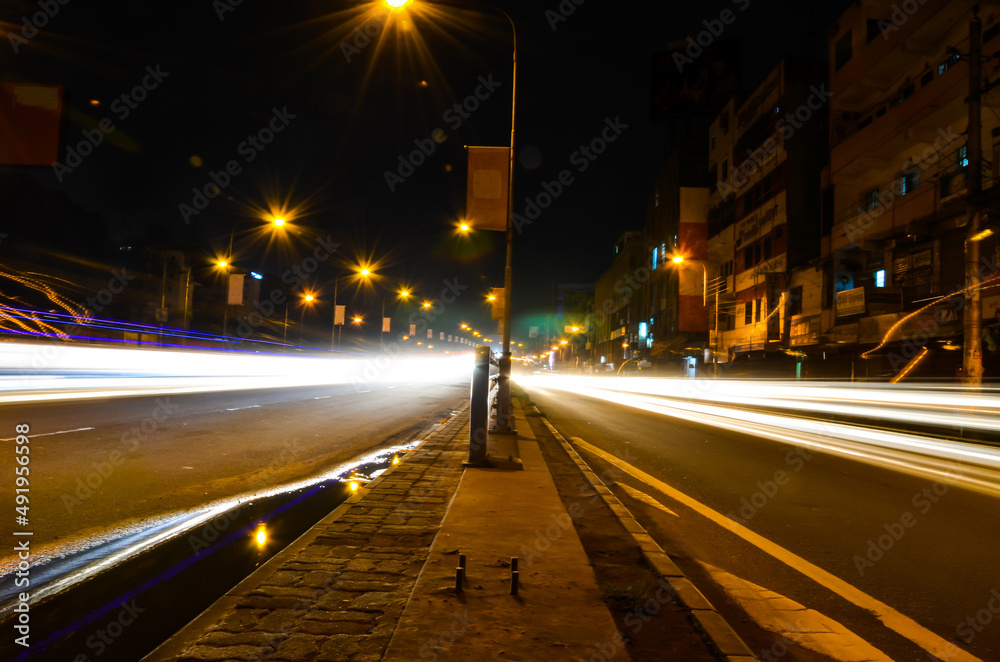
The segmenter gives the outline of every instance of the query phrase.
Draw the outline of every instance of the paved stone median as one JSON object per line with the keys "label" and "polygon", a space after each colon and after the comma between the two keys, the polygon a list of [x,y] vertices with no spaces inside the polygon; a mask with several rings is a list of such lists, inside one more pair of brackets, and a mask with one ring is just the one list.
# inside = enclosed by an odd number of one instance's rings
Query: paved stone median
{"label": "paved stone median", "polygon": [[399,464],[361,490],[291,546],[270,561],[147,659],[192,661],[217,660],[260,660],[373,662],[381,660],[427,556],[446,509],[462,475],[462,463],[468,452],[468,410],[462,410],[426,437],[426,441]]}

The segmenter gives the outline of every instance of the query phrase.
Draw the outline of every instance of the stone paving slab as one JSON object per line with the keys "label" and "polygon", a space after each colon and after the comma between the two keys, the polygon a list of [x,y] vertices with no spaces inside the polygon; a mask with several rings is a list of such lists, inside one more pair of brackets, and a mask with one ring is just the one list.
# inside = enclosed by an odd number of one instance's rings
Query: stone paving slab
{"label": "stone paving slab", "polygon": [[449,503],[462,476],[462,461],[467,458],[469,416],[467,407],[425,435],[423,443],[302,536],[251,575],[173,637],[147,656],[143,662],[174,660],[181,662],[279,660],[310,662],[372,662],[381,660],[425,561]]}

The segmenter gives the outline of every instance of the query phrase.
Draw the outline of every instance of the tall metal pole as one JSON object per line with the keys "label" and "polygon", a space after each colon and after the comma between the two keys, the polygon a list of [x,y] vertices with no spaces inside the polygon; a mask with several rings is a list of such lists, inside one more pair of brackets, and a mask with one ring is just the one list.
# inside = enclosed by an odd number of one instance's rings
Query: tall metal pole
{"label": "tall metal pole", "polygon": [[511,431],[510,422],[512,411],[510,380],[511,370],[511,356],[510,345],[511,337],[512,261],[514,193],[516,118],[517,62],[517,35],[514,21],[506,11],[497,8],[508,20],[511,26],[513,36],[511,122],[506,237],[506,253],[502,341],[502,355],[499,363],[497,432]]}
{"label": "tall metal pole", "polygon": [[336,322],[339,281],[339,274],[335,279],[335,288],[333,308],[333,322],[331,342],[331,347],[337,347],[337,326]]}
{"label": "tall metal pole", "polygon": [[967,213],[968,219],[965,246],[966,257],[965,286],[963,380],[964,385],[979,386],[983,376],[981,335],[982,319],[979,264],[980,260],[980,233],[982,183],[981,178],[981,75],[982,23],[978,16],[976,7],[969,26],[969,89],[967,142]]}

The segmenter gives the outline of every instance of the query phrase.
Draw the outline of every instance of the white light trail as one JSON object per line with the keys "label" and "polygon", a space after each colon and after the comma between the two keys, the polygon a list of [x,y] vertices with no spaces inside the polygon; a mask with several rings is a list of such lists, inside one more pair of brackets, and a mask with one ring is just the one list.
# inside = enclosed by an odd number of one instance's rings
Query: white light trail
{"label": "white light trail", "polygon": [[345,384],[370,384],[386,382],[442,383],[464,378],[472,373],[472,352],[412,356],[383,354],[340,356],[288,356],[252,353],[120,348],[58,344],[0,343],[0,404],[75,399]]}
{"label": "white light trail", "polygon": [[[861,426],[742,409],[732,404],[751,404],[761,406],[778,406],[767,396],[788,398],[783,407],[792,408],[789,389],[799,390],[794,400],[807,410],[824,411],[821,403],[808,398],[818,396],[873,403],[873,395],[880,392],[883,399],[897,390],[880,387],[858,390],[852,384],[846,388],[828,385],[815,389],[810,387],[742,382],[718,384],[719,393],[707,394],[707,389],[700,394],[699,399],[720,404],[693,402],[685,380],[611,380],[596,378],[533,377],[518,379],[519,383],[531,388],[563,390],[693,422],[809,448],[975,490],[1000,497],[1000,448],[926,437],[921,435],[873,429]],[[933,405],[945,409],[944,401],[976,413],[966,415],[979,422],[981,429],[992,429],[984,419],[997,415],[978,395],[945,394],[902,392],[912,401],[924,401],[922,407],[909,410],[908,422],[925,423],[946,416],[929,410]],[[731,395],[739,391],[755,390],[755,397]],[[889,408],[895,403],[883,402],[878,406]],[[665,393],[684,393],[679,398]],[[640,389],[656,395],[635,393]]]}

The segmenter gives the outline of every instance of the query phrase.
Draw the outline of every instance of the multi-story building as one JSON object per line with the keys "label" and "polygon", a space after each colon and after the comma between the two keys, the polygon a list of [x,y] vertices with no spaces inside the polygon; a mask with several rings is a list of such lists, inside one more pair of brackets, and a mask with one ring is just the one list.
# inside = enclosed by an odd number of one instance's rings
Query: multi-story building
{"label": "multi-story building", "polygon": [[[642,355],[661,361],[701,355],[708,340],[709,312],[703,304],[702,286],[703,274],[699,266],[706,260],[707,216],[709,190],[706,179],[706,154],[703,141],[699,135],[693,138],[681,140],[655,177],[653,194],[649,200],[644,240],[647,259],[641,298],[641,315],[643,326],[640,330],[638,349]],[[680,266],[670,261],[677,255],[684,257],[689,262]]]}
{"label": "multi-story building", "polygon": [[[968,211],[966,179],[969,175],[969,40],[973,1],[929,0],[909,6],[886,0],[850,4],[829,31],[830,157],[824,194],[833,229],[823,248],[826,265],[822,294],[823,304],[822,332],[830,343],[871,348],[884,339],[914,344],[914,352],[888,352],[876,366],[869,360],[858,365],[859,377],[882,378],[901,373],[918,348],[948,348],[961,364],[962,298],[946,296],[964,288]],[[990,215],[997,210],[993,188],[1000,159],[1000,120],[991,109],[998,92],[983,95],[982,131],[985,141],[983,177],[983,209]],[[983,53],[1000,51],[1000,4],[981,3]],[[981,241],[984,276],[997,275],[996,236]],[[982,292],[984,322],[993,322],[1000,301],[995,287]],[[887,331],[910,313],[927,308],[908,319],[887,338]]]}
{"label": "multi-story building", "polygon": [[796,289],[807,286],[796,273],[820,256],[821,217],[820,212],[820,172],[825,162],[827,95],[822,70],[814,60],[788,57],[779,62],[744,102],[726,107],[709,129],[709,157],[716,183],[709,200],[708,280],[716,276],[720,311],[718,336],[711,339],[722,363],[740,351],[792,346],[792,321],[806,300]]}
{"label": "multi-story building", "polygon": [[634,357],[638,347],[640,332],[640,291],[643,283],[648,280],[649,262],[646,256],[644,237],[641,232],[629,231],[622,234],[614,246],[614,256],[611,267],[598,280],[594,288],[594,310],[584,327],[592,339],[594,365],[609,364],[620,366],[622,362]]}

